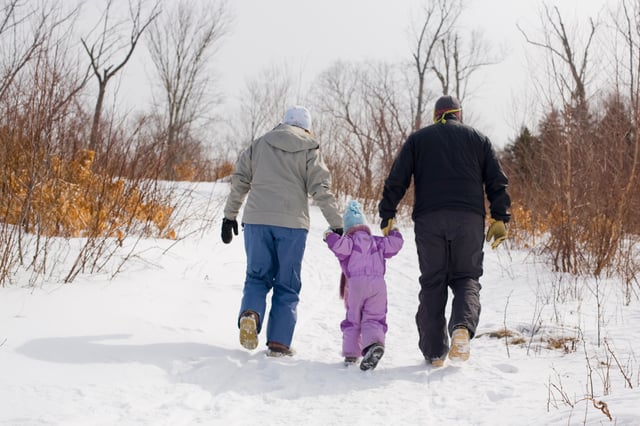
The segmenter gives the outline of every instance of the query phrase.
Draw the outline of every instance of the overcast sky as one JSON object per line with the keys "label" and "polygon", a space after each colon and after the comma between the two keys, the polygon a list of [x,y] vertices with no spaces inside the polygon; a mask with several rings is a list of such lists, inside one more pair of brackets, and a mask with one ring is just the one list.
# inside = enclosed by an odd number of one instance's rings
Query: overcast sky
{"label": "overcast sky", "polygon": [[[254,76],[272,64],[287,64],[297,72],[312,78],[337,59],[352,60],[376,59],[393,61],[410,60],[411,46],[409,30],[414,17],[419,15],[424,0],[324,0],[315,2],[294,0],[236,0],[228,3],[235,14],[233,30],[225,40],[218,58],[225,68],[220,70],[228,92],[237,92],[247,78]],[[519,0],[508,2],[501,0],[469,0],[468,7],[460,18],[467,28],[479,28],[489,43],[505,52],[505,59],[500,64],[487,67],[484,73],[476,75],[472,89],[474,97],[463,106],[475,125],[492,138],[497,145],[502,146],[514,135],[520,125],[514,115],[521,114],[513,100],[521,96],[530,74],[529,65],[524,53],[525,42],[515,23],[535,31],[541,26],[537,15],[543,1]],[[545,2],[549,5],[557,5],[568,22],[586,23],[586,16],[595,16],[610,0],[558,0]]]}
{"label": "overcast sky", "polygon": [[[221,77],[220,86],[227,98],[231,100],[238,97],[247,80],[255,78],[268,68],[284,65],[303,80],[309,82],[338,59],[353,61],[380,60],[392,62],[411,60],[412,42],[410,30],[412,23],[416,23],[425,0],[325,0],[311,1],[289,0],[234,0],[228,2],[234,21],[215,58],[216,70]],[[526,43],[516,24],[533,34],[541,28],[539,13],[543,2],[539,0],[467,0],[468,5],[459,21],[467,29],[479,29],[488,43],[496,49],[503,52],[504,59],[499,64],[485,67],[483,72],[475,74],[468,91],[472,96],[466,99],[463,105],[466,120],[491,138],[496,146],[503,147],[516,136],[524,117],[533,117],[527,106],[537,95],[529,86],[534,71],[530,56],[536,49]],[[152,79],[153,69],[146,58],[148,54],[141,48],[135,60],[123,74],[120,96],[124,93],[133,100],[128,102],[134,108],[139,107],[143,96],[139,92],[149,87],[148,83],[140,84],[140,79]],[[595,17],[608,5],[615,5],[620,0],[548,0],[547,5],[558,6],[567,24],[586,25],[588,17]]]}

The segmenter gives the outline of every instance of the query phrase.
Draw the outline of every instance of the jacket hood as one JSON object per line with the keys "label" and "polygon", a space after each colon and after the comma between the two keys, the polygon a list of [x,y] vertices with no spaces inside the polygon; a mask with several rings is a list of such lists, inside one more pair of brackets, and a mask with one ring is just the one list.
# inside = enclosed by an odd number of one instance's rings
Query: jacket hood
{"label": "jacket hood", "polygon": [[288,152],[295,152],[313,149],[318,149],[319,145],[311,135],[303,129],[298,127],[284,124],[280,124],[274,129],[263,136],[264,141],[275,148]]}

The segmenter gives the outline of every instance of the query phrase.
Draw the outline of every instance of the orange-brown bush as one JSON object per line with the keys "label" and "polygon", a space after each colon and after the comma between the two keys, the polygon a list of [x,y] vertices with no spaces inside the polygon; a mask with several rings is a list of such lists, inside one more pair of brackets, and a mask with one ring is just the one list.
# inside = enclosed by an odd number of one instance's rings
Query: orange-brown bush
{"label": "orange-brown bush", "polygon": [[223,178],[229,176],[233,173],[235,168],[234,164],[229,161],[223,161],[214,167],[214,180],[222,179]]}
{"label": "orange-brown bush", "polygon": [[553,110],[541,121],[539,134],[533,134],[525,128],[504,154],[503,163],[510,178],[514,208],[514,222],[510,229],[511,236],[518,238],[546,234],[547,238],[542,241],[542,250],[548,254],[554,269],[575,274],[592,274],[596,276],[616,272],[617,258],[623,255],[623,239],[638,232],[631,206],[637,205],[640,195],[633,183],[638,181],[637,157],[633,155],[638,143],[638,136],[630,118],[630,107],[617,96],[603,100],[603,106],[596,115],[580,109]]}
{"label": "orange-brown bush", "polygon": [[[102,99],[87,98],[89,76],[72,40],[77,13],[62,13],[62,5],[24,4],[7,10],[6,20],[14,30],[0,33],[0,44],[7,48],[4,56],[0,55],[0,201],[0,285],[6,284],[20,270],[32,274],[30,280],[36,283],[45,272],[57,275],[73,263],[64,280],[70,283],[79,273],[102,271],[108,264],[114,275],[130,256],[136,244],[124,244],[125,240],[148,236],[175,239],[176,211],[181,206],[169,184],[159,179],[206,180],[213,176],[213,168],[198,140],[180,146],[182,156],[169,166],[162,131],[163,118],[142,112],[138,121],[120,115],[114,110],[91,114],[91,104],[103,106]],[[56,251],[61,238],[80,237],[68,253],[59,255]],[[92,123],[91,116],[99,117],[99,121]],[[92,142],[96,149],[88,150]]]}
{"label": "orange-brown bush", "polygon": [[[62,149],[61,139],[46,137],[38,130],[43,123],[33,120],[36,114],[23,118],[18,114],[3,117],[8,124],[0,127],[0,239],[3,243],[0,253],[0,284],[4,285],[19,267],[32,272],[34,280],[45,271],[59,268],[49,260],[52,237],[83,237],[83,244],[65,281],[70,282],[82,271],[100,271],[127,238],[147,236],[175,239],[177,234],[170,223],[175,206],[168,193],[150,179],[122,179],[114,171],[124,169],[124,165],[101,168],[95,166],[93,151],[78,149],[72,155],[73,150]],[[58,128],[51,132],[55,135],[69,134],[70,128]]]}
{"label": "orange-brown bush", "polygon": [[[76,237],[85,236],[107,236],[122,239],[134,221],[153,224],[157,235],[164,238],[175,238],[175,231],[168,226],[173,207],[151,200],[146,200],[144,195],[137,187],[127,184],[123,179],[114,179],[91,172],[95,152],[86,150],[79,151],[73,160],[65,160],[55,156],[47,159],[40,153],[32,153],[41,169],[37,174],[43,178],[35,182],[25,163],[34,161],[26,155],[27,151],[18,148],[12,160],[13,166],[5,186],[6,195],[0,201],[0,207],[3,215],[2,220],[7,223],[21,226],[27,232],[36,231],[46,236]],[[146,233],[151,234],[151,227],[143,227]]]}
{"label": "orange-brown bush", "polygon": [[512,203],[511,212],[511,220],[509,223],[509,241],[516,247],[530,249],[536,246],[540,239],[548,230],[548,222],[539,218],[531,210],[527,209],[517,200]]}

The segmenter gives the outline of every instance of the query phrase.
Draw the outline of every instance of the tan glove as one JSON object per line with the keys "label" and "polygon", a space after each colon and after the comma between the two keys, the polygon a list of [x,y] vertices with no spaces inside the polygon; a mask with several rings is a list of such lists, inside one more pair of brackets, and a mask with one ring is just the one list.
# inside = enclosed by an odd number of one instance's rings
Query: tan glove
{"label": "tan glove", "polygon": [[492,249],[496,249],[507,237],[507,232],[506,227],[504,222],[500,220],[492,220],[488,229],[486,237],[486,241],[490,243],[493,238],[493,242],[491,244]]}
{"label": "tan glove", "polygon": [[382,231],[383,236],[388,236],[390,230],[392,230],[394,225],[394,218],[389,218],[387,219],[383,219],[380,226]]}

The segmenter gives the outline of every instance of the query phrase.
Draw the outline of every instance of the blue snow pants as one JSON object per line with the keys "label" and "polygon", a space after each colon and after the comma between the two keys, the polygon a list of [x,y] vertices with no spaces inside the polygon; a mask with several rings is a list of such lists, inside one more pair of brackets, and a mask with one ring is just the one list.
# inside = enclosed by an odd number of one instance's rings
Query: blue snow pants
{"label": "blue snow pants", "polygon": [[266,225],[245,224],[243,233],[247,260],[246,275],[239,317],[247,310],[255,312],[259,315],[258,332],[262,330],[267,306],[267,295],[273,290],[266,332],[267,342],[278,342],[290,348],[297,319],[297,308],[301,286],[301,266],[306,244],[308,230],[299,228],[290,228]]}

